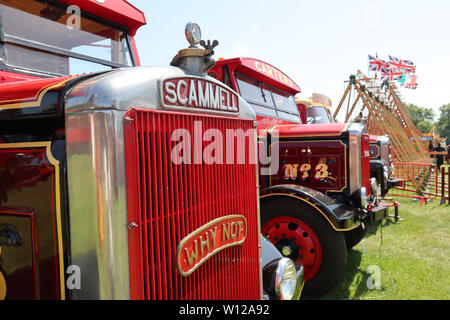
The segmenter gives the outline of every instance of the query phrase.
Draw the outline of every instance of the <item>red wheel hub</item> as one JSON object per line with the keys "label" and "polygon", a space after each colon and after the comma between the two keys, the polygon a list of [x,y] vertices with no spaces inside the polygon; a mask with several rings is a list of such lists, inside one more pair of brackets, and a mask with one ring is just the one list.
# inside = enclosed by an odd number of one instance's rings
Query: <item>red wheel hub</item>
{"label": "red wheel hub", "polygon": [[296,262],[300,263],[304,266],[305,276],[305,280],[307,281],[313,278],[319,270],[322,260],[322,248],[318,236],[308,224],[303,221],[293,217],[285,216],[280,216],[265,223],[262,227],[262,232],[280,251],[283,255],[292,259]]}

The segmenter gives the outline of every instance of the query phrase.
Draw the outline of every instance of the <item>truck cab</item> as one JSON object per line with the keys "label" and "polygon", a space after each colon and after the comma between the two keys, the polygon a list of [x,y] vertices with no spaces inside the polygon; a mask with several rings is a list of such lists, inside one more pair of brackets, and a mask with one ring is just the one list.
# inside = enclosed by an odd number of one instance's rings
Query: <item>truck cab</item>
{"label": "truck cab", "polygon": [[323,94],[313,93],[311,98],[304,98],[296,97],[295,101],[299,110],[302,119],[302,123],[311,124],[322,124],[333,123],[331,111],[332,102],[330,98]]}
{"label": "truck cab", "polygon": [[[255,111],[234,91],[206,74],[212,66],[215,42],[200,49],[200,28],[194,23],[188,23],[185,30],[190,46],[178,52],[167,67],[141,67],[134,39],[135,32],[146,23],[143,13],[126,1],[63,0],[59,1],[21,0],[0,0],[0,299],[152,299],[299,299],[304,271],[278,252],[270,242],[261,237],[259,224],[257,159],[254,151],[256,140]],[[222,136],[226,137],[218,150],[214,142]],[[236,152],[237,144],[244,147]]]}
{"label": "truck cab", "polygon": [[[294,99],[301,91],[298,85],[286,74],[271,64],[254,58],[240,57],[219,60],[209,74],[222,81],[239,93],[256,112],[258,125],[258,142],[259,152],[268,156],[268,160],[259,164],[268,170],[260,176],[261,194],[260,198],[262,231],[277,247],[284,255],[291,258],[305,267],[305,295],[315,297],[323,295],[331,289],[341,277],[346,265],[346,249],[356,245],[364,236],[366,223],[380,219],[387,215],[387,210],[378,198],[374,181],[370,176],[370,155],[369,136],[366,126],[361,123],[331,123],[331,117],[324,117],[324,121],[316,121],[318,117],[312,117],[309,124],[306,118],[306,105],[300,106],[300,99]],[[328,108],[318,106],[329,116]]]}

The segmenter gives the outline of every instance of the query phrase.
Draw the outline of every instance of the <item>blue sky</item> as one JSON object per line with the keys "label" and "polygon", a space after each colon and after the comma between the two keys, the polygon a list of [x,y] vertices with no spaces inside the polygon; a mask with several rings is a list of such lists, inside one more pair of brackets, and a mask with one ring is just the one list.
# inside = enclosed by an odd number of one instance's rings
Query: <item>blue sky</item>
{"label": "blue sky", "polygon": [[224,0],[220,1],[176,0],[165,1],[129,0],[133,4],[145,12],[148,24],[138,31],[136,38],[142,65],[168,65],[178,50],[188,46],[183,33],[186,22],[195,20],[201,27],[204,40],[218,40],[221,44],[215,49],[216,57],[232,58],[238,56],[246,56],[261,59],[277,67],[293,79],[302,89],[301,97],[308,97],[314,92],[326,94],[332,98],[335,108],[344,92],[345,86],[344,81],[359,69],[367,73],[367,55],[373,54],[385,59],[390,55],[403,59],[412,60],[416,65],[419,85],[417,90],[401,89],[403,101],[434,109],[437,115],[439,107],[450,102],[450,61],[450,1],[440,0],[419,1],[415,0],[370,0],[366,1],[346,0],[308,1],[273,0],[251,1]]}

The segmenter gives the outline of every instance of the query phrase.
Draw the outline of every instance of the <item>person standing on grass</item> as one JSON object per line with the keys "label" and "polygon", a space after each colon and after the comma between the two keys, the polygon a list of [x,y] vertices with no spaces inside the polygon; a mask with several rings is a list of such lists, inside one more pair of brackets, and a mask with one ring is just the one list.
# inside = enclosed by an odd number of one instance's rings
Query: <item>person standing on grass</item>
{"label": "person standing on grass", "polygon": [[[429,152],[431,152],[435,151],[435,149],[433,145],[433,143],[434,142],[430,141],[429,146]],[[431,155],[431,158],[434,158],[434,155]]]}
{"label": "person standing on grass", "polygon": [[[440,171],[440,169],[444,161],[444,155],[436,155],[437,162],[437,166]],[[444,152],[446,151],[444,146],[443,143],[439,143],[437,147],[435,149],[436,152]]]}

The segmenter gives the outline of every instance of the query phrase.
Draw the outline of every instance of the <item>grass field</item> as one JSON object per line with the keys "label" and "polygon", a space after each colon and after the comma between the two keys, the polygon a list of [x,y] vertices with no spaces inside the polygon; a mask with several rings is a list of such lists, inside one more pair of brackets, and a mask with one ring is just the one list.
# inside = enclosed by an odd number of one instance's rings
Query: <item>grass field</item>
{"label": "grass field", "polygon": [[347,267],[344,277],[330,293],[322,299],[401,300],[417,299],[421,300],[450,299],[450,205],[439,206],[439,198],[421,206],[420,202],[405,198],[397,198],[401,203],[399,212],[403,220],[396,222],[390,219],[369,226],[367,235],[360,243],[348,252]]}

